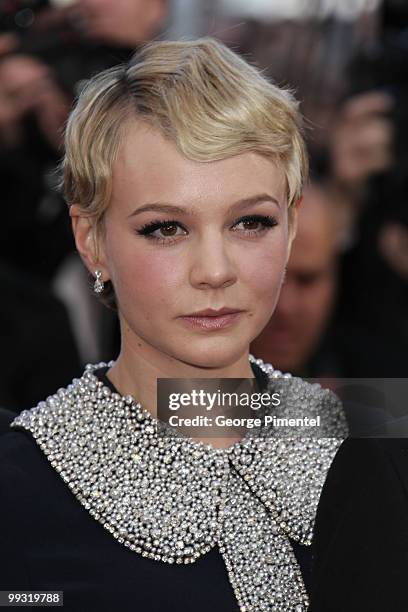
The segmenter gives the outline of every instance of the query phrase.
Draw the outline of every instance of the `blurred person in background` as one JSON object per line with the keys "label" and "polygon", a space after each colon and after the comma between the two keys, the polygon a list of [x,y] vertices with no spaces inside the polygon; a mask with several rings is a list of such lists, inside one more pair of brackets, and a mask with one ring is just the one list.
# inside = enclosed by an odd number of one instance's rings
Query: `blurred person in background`
{"label": "blurred person in background", "polygon": [[0,302],[1,346],[0,366],[1,370],[0,383],[0,405],[17,412],[23,407],[29,407],[36,397],[38,402],[44,392],[48,395],[55,386],[59,387],[65,378],[76,373],[80,367],[79,354],[71,330],[67,312],[63,305],[52,293],[49,286],[39,277],[35,280],[23,271],[0,262],[0,282],[2,290],[2,298]]}
{"label": "blurred person in background", "polygon": [[[408,186],[408,149],[406,138],[408,123],[408,45],[408,3],[391,1],[383,3],[384,35],[374,54],[357,57],[352,67],[351,95],[345,104],[339,133],[335,134],[334,177],[355,222],[350,235],[352,245],[342,265],[342,298],[338,321],[349,331],[344,336],[351,376],[406,377],[408,344],[408,219],[407,208]],[[408,539],[408,480],[406,418],[401,418],[390,429],[389,439],[376,438],[375,432],[366,440],[349,438],[342,446],[330,469],[320,501],[315,524],[313,585],[310,612],[356,612],[362,610],[404,612],[408,609],[406,582]]]}
{"label": "blurred person in background", "polygon": [[342,369],[340,358],[336,352],[332,337],[334,330],[328,333],[328,329],[335,303],[337,291],[337,277],[339,253],[338,223],[336,211],[323,187],[316,184],[312,184],[304,190],[304,200],[298,215],[298,230],[287,267],[285,280],[274,315],[260,335],[251,343],[251,350],[281,370],[294,373],[300,376],[341,375]]}
{"label": "blurred person in background", "polygon": [[309,121],[308,145],[313,173],[323,183],[337,212],[341,228],[342,255],[339,262],[338,303],[332,324],[344,334],[340,341],[344,376],[402,376],[406,374],[405,356],[408,350],[407,295],[408,262],[407,183],[408,172],[406,135],[407,127],[407,34],[408,12],[403,1],[387,0],[374,9],[374,3],[349,3],[316,3],[306,9],[305,3],[290,6],[259,3],[257,15],[255,7],[242,5],[243,22],[238,21],[239,8],[235,14],[235,22],[226,23],[221,34],[245,54],[255,58],[269,76],[295,87],[302,100],[303,111]]}
{"label": "blurred person in background", "polygon": [[54,191],[56,180],[53,169],[61,154],[61,137],[67,115],[83,81],[99,70],[111,66],[128,57],[137,46],[157,33],[166,14],[166,0],[82,0],[65,9],[51,8],[39,12],[28,33],[7,33],[0,37],[0,170],[3,188],[2,199],[9,212],[1,228],[0,257],[15,265],[48,279],[52,277],[62,259],[73,247],[62,200]]}
{"label": "blurred person in background", "polygon": [[[14,411],[26,407],[28,399],[37,401],[78,372],[82,364],[91,357],[96,357],[101,346],[95,341],[101,309],[87,299],[86,282],[76,255],[63,199],[56,191],[57,178],[55,169],[61,155],[62,133],[69,111],[85,80],[100,70],[127,59],[136,47],[159,32],[167,15],[167,0],[80,0],[64,8],[52,7],[31,10],[31,20],[19,27],[26,17],[26,11],[18,9],[19,3],[0,4],[0,150],[0,169],[2,207],[5,212],[0,229],[0,281],[4,290],[0,315],[0,333],[4,349],[1,359],[0,403]],[[116,321],[105,314],[100,324],[109,326],[108,337],[114,334]],[[84,319],[93,320],[96,328],[84,335],[81,323]],[[40,344],[44,354],[54,355],[51,364],[37,357]]]}
{"label": "blurred person in background", "polygon": [[407,375],[406,357],[408,350],[408,206],[408,147],[406,136],[408,125],[408,48],[405,42],[408,22],[401,20],[398,28],[384,28],[384,35],[373,53],[356,55],[349,69],[349,95],[342,107],[330,142],[331,170],[328,180],[333,198],[337,198],[337,205],[343,216],[349,247],[341,263],[339,302],[336,323],[344,332],[342,350],[347,363],[349,376],[378,377],[403,377]]}

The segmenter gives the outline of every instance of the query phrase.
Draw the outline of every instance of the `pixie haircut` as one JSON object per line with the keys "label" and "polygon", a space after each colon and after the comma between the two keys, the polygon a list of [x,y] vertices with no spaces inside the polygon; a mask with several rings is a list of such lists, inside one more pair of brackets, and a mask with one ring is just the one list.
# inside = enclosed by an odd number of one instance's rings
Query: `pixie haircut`
{"label": "pixie haircut", "polygon": [[[103,217],[111,198],[113,167],[125,126],[129,120],[142,120],[160,131],[163,136],[169,139],[187,159],[203,162],[215,161],[251,151],[269,158],[283,169],[287,183],[287,200],[290,224],[292,207],[301,194],[308,170],[307,154],[302,133],[302,121],[297,102],[290,91],[280,88],[266,79],[262,73],[224,45],[211,37],[190,41],[154,41],[143,46],[132,58],[128,64],[122,64],[102,72],[90,79],[84,87],[68,120],[65,135],[65,153],[62,163],[62,190],[68,205],[78,204],[83,214],[93,217],[96,233],[104,231]],[[106,305],[116,308],[112,284],[108,281],[101,296]]]}

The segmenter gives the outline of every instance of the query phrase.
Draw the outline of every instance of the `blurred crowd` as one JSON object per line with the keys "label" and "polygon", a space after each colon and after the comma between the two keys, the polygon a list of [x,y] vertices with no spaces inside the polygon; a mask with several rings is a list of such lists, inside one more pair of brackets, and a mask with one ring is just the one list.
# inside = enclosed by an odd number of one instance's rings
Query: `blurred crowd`
{"label": "blurred crowd", "polygon": [[[217,35],[266,70],[271,77],[296,89],[304,105],[312,172],[300,209],[298,229],[278,306],[269,324],[251,346],[251,351],[281,370],[307,377],[405,377],[408,348],[408,212],[408,144],[405,127],[408,120],[408,14],[386,2],[365,23],[371,35],[365,39],[354,35],[354,44],[337,44],[336,53],[344,47],[340,74],[333,75],[333,63],[320,61],[326,49],[309,34],[324,31],[333,48],[334,27],[323,19],[299,23],[294,19],[267,25],[250,20],[236,28],[213,27],[200,33]],[[58,176],[56,169],[62,153],[62,133],[68,113],[85,80],[97,72],[125,60],[144,42],[157,36],[166,37],[172,13],[171,0],[61,0],[52,5],[43,0],[0,0],[0,163],[2,218],[0,229],[0,284],[3,290],[0,305],[0,405],[16,412],[33,405],[80,374],[85,363],[115,358],[120,343],[116,314],[102,306],[92,295],[90,280],[74,248],[66,205],[57,190]],[[300,52],[296,70],[293,66],[294,51],[301,33],[308,46],[309,54]]]}

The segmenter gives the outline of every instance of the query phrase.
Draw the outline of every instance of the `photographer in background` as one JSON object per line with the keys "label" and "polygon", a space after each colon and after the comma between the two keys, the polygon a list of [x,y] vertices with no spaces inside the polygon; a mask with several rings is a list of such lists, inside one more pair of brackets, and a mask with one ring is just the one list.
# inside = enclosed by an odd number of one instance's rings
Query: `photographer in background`
{"label": "photographer in background", "polygon": [[3,220],[0,237],[0,257],[31,272],[50,279],[64,256],[73,248],[64,204],[54,191],[56,181],[53,171],[60,155],[61,136],[65,121],[73,100],[79,92],[82,81],[98,71],[127,59],[137,46],[157,33],[166,15],[166,0],[81,0],[65,8],[44,8],[33,14],[33,22],[30,26],[0,35],[0,171],[3,209],[7,208],[7,218]]}
{"label": "photographer in background", "polygon": [[[361,199],[362,204],[356,234],[357,240],[344,267],[343,321],[354,321],[355,328],[349,327],[349,334],[357,340],[348,342],[351,357],[358,376],[406,378],[408,339],[407,311],[408,307],[408,221],[407,206],[408,184],[408,148],[406,138],[408,122],[408,44],[408,8],[404,2],[385,2],[384,9],[386,30],[383,43],[371,57],[359,57],[354,65],[355,96],[374,90],[389,93],[393,100],[393,111],[388,115],[379,109],[378,116],[364,119],[386,128],[389,118],[393,123],[392,164],[377,169],[376,175],[365,181]],[[390,423],[389,430],[370,430],[368,438],[350,437],[342,444],[330,468],[320,500],[314,529],[313,548],[313,579],[310,612],[358,612],[362,610],[404,612],[408,609],[406,574],[408,559],[408,443],[405,417]],[[376,159],[389,162],[387,154]],[[386,397],[391,406],[395,398]]]}
{"label": "photographer in background", "polygon": [[408,46],[406,42],[408,25],[400,21],[400,29],[385,27],[383,39],[372,54],[356,56],[350,67],[350,94],[342,109],[332,139],[332,197],[337,199],[338,207],[344,214],[344,226],[348,229],[349,249],[342,261],[340,287],[340,299],[335,325],[344,330],[342,351],[351,376],[394,377],[405,377],[407,372],[408,330],[407,320],[408,300],[408,215],[407,211],[408,183],[408,147],[406,137],[408,122]]}
{"label": "photographer in background", "polygon": [[[67,0],[50,5],[42,0],[28,3],[24,0],[0,1],[0,171],[2,208],[4,212],[0,229],[0,282],[4,290],[0,315],[0,333],[3,349],[1,363],[0,405],[15,410],[26,408],[26,397],[34,401],[50,393],[77,374],[83,362],[91,357],[92,338],[81,338],[81,330],[72,325],[83,317],[80,308],[83,281],[72,274],[64,282],[65,262],[75,262],[75,252],[65,203],[56,190],[58,178],[55,170],[61,155],[62,132],[70,109],[84,81],[97,72],[128,59],[138,45],[150,39],[158,33],[167,15],[167,0],[81,0],[73,3]],[[54,354],[54,359],[45,367],[39,363],[39,346],[42,354]],[[91,316],[98,324],[98,310],[91,304],[87,304]],[[62,282],[66,286],[58,295],[63,301],[56,296],[55,287]]]}

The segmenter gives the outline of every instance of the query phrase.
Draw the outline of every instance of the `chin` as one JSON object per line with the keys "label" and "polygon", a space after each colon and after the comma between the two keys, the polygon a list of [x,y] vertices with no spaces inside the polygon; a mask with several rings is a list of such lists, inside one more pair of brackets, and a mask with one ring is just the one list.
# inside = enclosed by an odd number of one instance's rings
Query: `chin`
{"label": "chin", "polygon": [[221,368],[229,366],[240,358],[243,354],[249,350],[249,342],[243,342],[242,339],[228,339],[224,338],[214,338],[209,342],[205,342],[201,343],[197,342],[191,344],[183,350],[179,350],[173,355],[179,360],[194,366],[204,368]]}

